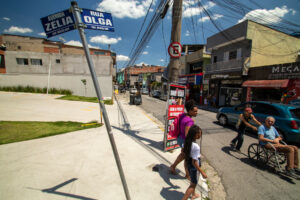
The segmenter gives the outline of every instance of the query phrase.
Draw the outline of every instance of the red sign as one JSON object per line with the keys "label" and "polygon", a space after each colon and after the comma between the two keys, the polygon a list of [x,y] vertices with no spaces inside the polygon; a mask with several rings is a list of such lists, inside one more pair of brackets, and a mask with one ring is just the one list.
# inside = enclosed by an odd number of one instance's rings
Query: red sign
{"label": "red sign", "polygon": [[168,109],[167,110],[167,118],[165,126],[164,141],[164,150],[167,151],[180,147],[177,143],[177,138],[173,137],[169,134],[170,127],[173,123],[176,117],[180,114],[184,112],[185,95],[186,91],[185,90],[185,86],[184,86],[172,84],[169,86],[169,90],[167,104]]}
{"label": "red sign", "polygon": [[173,58],[179,58],[181,55],[182,49],[182,45],[178,42],[173,42],[169,45],[168,50],[169,55]]}

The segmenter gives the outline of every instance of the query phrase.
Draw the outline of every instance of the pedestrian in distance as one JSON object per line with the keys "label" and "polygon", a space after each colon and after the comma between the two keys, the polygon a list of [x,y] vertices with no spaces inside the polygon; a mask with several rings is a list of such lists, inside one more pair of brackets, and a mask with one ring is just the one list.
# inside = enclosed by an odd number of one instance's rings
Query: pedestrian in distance
{"label": "pedestrian in distance", "polygon": [[196,125],[194,125],[190,127],[188,134],[185,141],[183,151],[185,155],[185,161],[186,161],[190,177],[190,185],[186,191],[184,197],[181,199],[185,200],[189,198],[191,195],[191,199],[195,199],[201,196],[195,192],[195,189],[198,182],[200,172],[203,178],[207,178],[207,176],[205,172],[201,169],[201,160],[200,147],[197,143],[196,140],[201,138],[202,136],[202,131],[200,127]]}
{"label": "pedestrian in distance", "polygon": [[[194,120],[191,118],[197,116],[198,109],[194,101],[192,100],[190,100],[185,103],[185,108],[187,112],[185,113],[179,114],[183,116],[179,116],[180,121],[179,124],[179,135],[177,138],[177,144],[182,148],[181,152],[178,156],[175,161],[170,167],[170,172],[175,175],[176,173],[176,166],[185,159],[185,156],[182,150],[183,150],[183,147],[185,139],[191,126],[194,125]],[[184,165],[186,174],[185,178],[189,179],[189,174],[185,163]]]}
{"label": "pedestrian in distance", "polygon": [[257,129],[257,128],[249,123],[251,119],[258,125],[261,126],[261,123],[256,119],[252,113],[252,109],[250,107],[246,107],[244,110],[244,111],[241,115],[240,113],[239,119],[236,126],[238,134],[233,140],[232,140],[230,145],[238,152],[240,153],[240,149],[243,143],[244,138],[244,134],[247,127],[252,128],[256,133]]}
{"label": "pedestrian in distance", "polygon": [[295,173],[300,174],[298,159],[298,150],[297,146],[280,144],[280,142],[282,139],[273,125],[274,125],[275,121],[274,117],[270,116],[266,118],[265,123],[265,124],[260,126],[258,130],[258,133],[260,144],[263,145],[265,148],[273,150],[272,146],[275,148],[277,152],[282,152],[286,155],[287,159],[286,173],[289,175],[294,175]]}

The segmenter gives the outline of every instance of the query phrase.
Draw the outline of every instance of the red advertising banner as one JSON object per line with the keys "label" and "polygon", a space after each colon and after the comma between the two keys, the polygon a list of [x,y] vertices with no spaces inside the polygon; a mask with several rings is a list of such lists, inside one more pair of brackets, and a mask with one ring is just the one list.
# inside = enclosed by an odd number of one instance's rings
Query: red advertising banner
{"label": "red advertising banner", "polygon": [[186,89],[185,86],[172,84],[170,86],[169,84],[169,89],[167,103],[167,118],[165,126],[164,141],[164,150],[167,151],[180,147],[177,143],[177,138],[173,137],[169,134],[170,127],[178,115],[184,112],[184,108],[185,100]]}

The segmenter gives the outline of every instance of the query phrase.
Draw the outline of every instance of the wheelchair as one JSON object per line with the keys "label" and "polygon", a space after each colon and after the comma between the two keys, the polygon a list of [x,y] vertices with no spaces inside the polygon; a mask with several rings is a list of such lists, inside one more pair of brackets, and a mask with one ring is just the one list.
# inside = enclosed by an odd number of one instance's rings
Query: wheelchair
{"label": "wheelchair", "polygon": [[[287,160],[287,158],[285,154],[281,152],[277,152],[276,148],[272,145],[274,144],[268,143],[271,145],[272,149],[268,149],[266,148],[262,145],[258,143],[254,143],[248,146],[248,156],[250,160],[259,165],[264,166],[264,167],[268,165],[272,167],[277,171],[282,172],[284,171],[282,167],[282,166]],[[282,144],[286,145],[286,143],[282,141],[280,141]]]}

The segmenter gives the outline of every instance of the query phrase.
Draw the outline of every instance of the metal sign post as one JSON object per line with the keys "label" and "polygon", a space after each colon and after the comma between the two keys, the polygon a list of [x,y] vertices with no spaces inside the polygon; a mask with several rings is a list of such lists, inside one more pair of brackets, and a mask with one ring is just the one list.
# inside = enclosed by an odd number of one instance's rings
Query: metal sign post
{"label": "metal sign post", "polygon": [[105,124],[109,138],[113,151],[116,163],[118,168],[126,198],[127,200],[131,200],[129,193],[126,181],[122,167],[118,153],[111,127],[106,110],[105,106],[102,100],[102,95],[97,78],[93,63],[90,54],[84,31],[84,25],[81,18],[80,8],[78,7],[77,2],[73,1],[71,3],[72,7],[72,11],[75,17],[76,25],[80,35],[85,53],[92,78],[96,92],[97,96],[99,100],[100,107],[103,112],[103,115]]}

